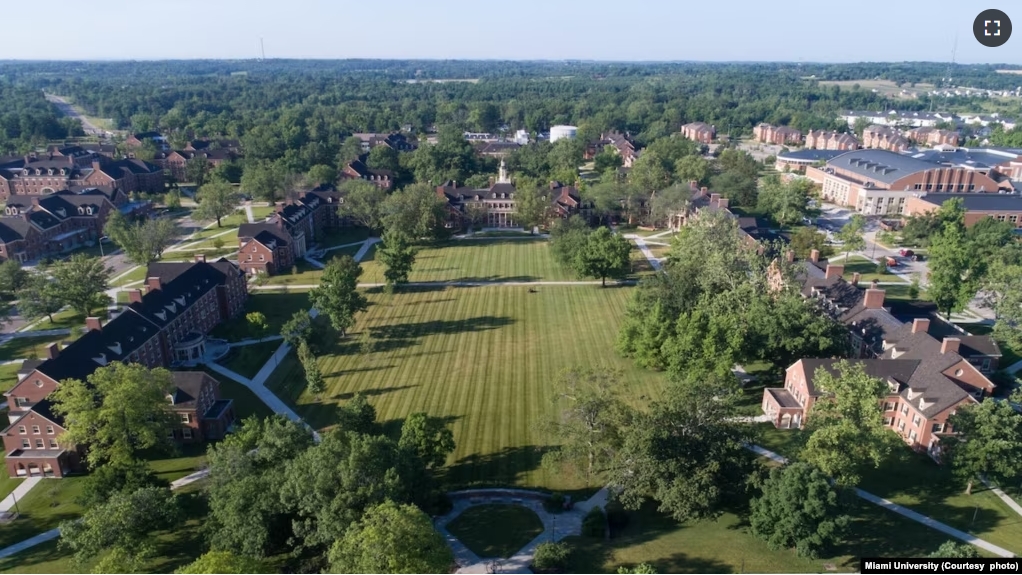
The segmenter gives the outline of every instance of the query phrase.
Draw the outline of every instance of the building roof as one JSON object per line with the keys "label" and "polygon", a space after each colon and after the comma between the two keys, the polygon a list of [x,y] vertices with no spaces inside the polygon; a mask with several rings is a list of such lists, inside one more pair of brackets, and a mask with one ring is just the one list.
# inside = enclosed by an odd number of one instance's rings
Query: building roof
{"label": "building roof", "polygon": [[891,184],[900,179],[920,171],[931,170],[937,167],[934,163],[890,151],[875,149],[849,151],[835,157],[828,162],[828,166],[847,170],[861,176],[865,179]]}
{"label": "building roof", "polygon": [[142,297],[142,301],[131,304],[129,308],[162,329],[184,313],[191,306],[208,292],[226,283],[227,277],[224,272],[213,265],[205,262],[194,262],[192,263],[165,263],[160,266],[180,266],[186,269],[171,270],[172,280],[164,281],[165,276],[153,276],[147,269],[147,277],[161,277],[161,289],[151,290]]}
{"label": "building roof", "polygon": [[272,249],[276,244],[285,245],[289,245],[291,239],[287,232],[274,223],[262,222],[260,223],[248,223],[239,225],[239,238],[249,238],[263,245]]}
{"label": "building roof", "polygon": [[99,367],[104,366],[114,361],[123,361],[148,340],[158,333],[158,327],[140,315],[126,311],[104,325],[101,330],[91,330],[62,350],[56,358],[47,360],[36,369],[56,381],[71,379],[84,380]]}
{"label": "building roof", "polygon": [[0,241],[7,243],[25,239],[31,227],[30,223],[20,216],[10,216],[6,217],[0,217]]}
{"label": "building roof", "polygon": [[988,148],[978,149],[959,148],[945,151],[933,149],[915,150],[910,151],[911,157],[939,164],[954,166],[959,166],[978,169],[985,169],[1009,162],[1019,160],[1019,154],[1004,149]]}
{"label": "building roof", "polygon": [[175,388],[170,395],[171,404],[173,408],[184,410],[189,409],[194,409],[197,405],[197,401],[201,394],[203,383],[208,380],[214,379],[203,371],[173,371],[172,378]]}
{"label": "building roof", "polygon": [[828,161],[839,155],[846,153],[846,151],[838,150],[808,149],[801,149],[792,151],[779,153],[776,157],[778,161],[790,160],[797,161]]}
{"label": "building roof", "polygon": [[937,193],[922,193],[917,196],[924,201],[939,206],[948,201],[955,198],[961,199],[967,211],[1022,211],[1022,195],[1014,194],[988,193],[961,193],[957,194]]}

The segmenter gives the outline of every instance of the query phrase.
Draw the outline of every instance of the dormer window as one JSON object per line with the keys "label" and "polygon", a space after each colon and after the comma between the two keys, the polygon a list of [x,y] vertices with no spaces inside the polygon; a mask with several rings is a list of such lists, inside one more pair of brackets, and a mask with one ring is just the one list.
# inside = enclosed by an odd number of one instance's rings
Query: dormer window
{"label": "dormer window", "polygon": [[78,212],[80,215],[85,213],[85,210],[82,206],[78,207]]}
{"label": "dormer window", "polygon": [[913,400],[918,396],[919,396],[920,392],[916,390],[910,389],[908,390],[907,397],[909,400]]}
{"label": "dormer window", "polygon": [[919,406],[920,411],[924,411],[929,407],[933,405],[935,403],[932,401],[927,401],[926,398],[920,398],[918,406]]}
{"label": "dormer window", "polygon": [[112,346],[106,346],[113,352],[117,355],[122,355],[122,347],[120,343],[119,342],[115,342]]}

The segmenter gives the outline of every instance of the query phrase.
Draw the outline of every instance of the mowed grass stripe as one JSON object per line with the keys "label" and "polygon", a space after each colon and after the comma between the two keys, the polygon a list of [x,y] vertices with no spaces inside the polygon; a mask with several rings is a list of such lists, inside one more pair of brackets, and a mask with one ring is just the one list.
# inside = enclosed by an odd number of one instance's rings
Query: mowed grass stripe
{"label": "mowed grass stripe", "polygon": [[[348,341],[335,343],[320,360],[328,387],[320,403],[299,388],[305,383],[293,380],[293,372],[301,373],[296,361],[284,362],[267,383],[273,389],[284,389],[282,396],[316,427],[325,428],[335,424],[334,406],[358,391],[366,391],[382,422],[392,422],[390,429],[397,430],[397,421],[418,410],[448,418],[458,446],[449,461],[448,480],[452,487],[511,484],[569,490],[581,486],[575,478],[540,468],[541,453],[552,443],[541,428],[557,414],[553,389],[562,370],[578,366],[605,366],[622,370],[622,385],[630,396],[656,397],[664,376],[637,369],[615,353],[614,343],[626,301],[634,288],[601,288],[594,286],[543,286],[532,294],[523,286],[490,286],[469,288],[407,289],[390,296],[371,290],[366,294],[373,304],[360,318]],[[364,356],[358,353],[357,332],[370,327],[378,343],[378,350]]]}

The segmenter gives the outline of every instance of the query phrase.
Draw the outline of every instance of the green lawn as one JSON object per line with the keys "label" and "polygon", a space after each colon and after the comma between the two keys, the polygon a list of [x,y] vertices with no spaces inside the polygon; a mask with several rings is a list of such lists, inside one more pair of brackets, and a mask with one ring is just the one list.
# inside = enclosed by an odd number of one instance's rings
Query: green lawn
{"label": "green lawn", "polygon": [[245,377],[250,379],[256,375],[266,362],[283,342],[275,340],[233,348],[225,360],[218,362],[223,366]]}
{"label": "green lawn", "polygon": [[149,460],[150,466],[157,476],[170,482],[198,471],[204,467],[206,459],[206,443],[196,443],[178,446],[176,453],[168,455],[157,455],[144,457]]}
{"label": "green lawn", "polygon": [[[21,479],[13,478],[9,477],[5,467],[0,470],[0,501],[7,497],[21,482]],[[4,463],[4,453],[0,453],[0,464]],[[6,419],[7,415],[6,410],[0,414],[0,415]]]}
{"label": "green lawn", "polygon": [[[40,336],[38,337],[21,337],[12,339],[0,346],[0,361],[4,361],[46,357],[46,346],[51,343],[56,342],[60,342],[71,337],[69,336]],[[19,366],[15,365],[15,372]]]}
{"label": "green lawn", "polygon": [[324,248],[364,241],[370,236],[369,229],[362,227],[346,227],[333,229],[316,238],[315,242],[320,248]]}
{"label": "green lawn", "polygon": [[262,418],[272,415],[273,411],[257,396],[248,388],[242,384],[204,367],[199,367],[220,382],[222,399],[232,399],[236,417],[240,420],[252,415]]}
{"label": "green lawn", "polygon": [[260,312],[265,315],[269,328],[267,335],[279,335],[281,327],[296,311],[306,310],[311,307],[306,293],[282,293],[254,292],[248,299],[243,313],[236,317],[216,327],[212,333],[213,337],[225,339],[229,341],[238,341],[252,336],[245,315],[251,312]]}
{"label": "green lawn", "polygon": [[[299,259],[296,264],[298,270],[298,274],[292,274],[290,270],[285,270],[281,274],[268,277],[265,284],[272,285],[318,285],[322,276],[323,270],[311,264],[303,259]],[[334,257],[340,257],[346,255],[354,257],[360,248],[356,246],[346,248],[342,248],[326,252],[323,260],[324,264]]]}
{"label": "green lawn", "polygon": [[17,373],[22,363],[19,362],[0,366],[0,393],[8,391],[17,383]]}
{"label": "green lawn", "polygon": [[[855,272],[860,273],[860,282],[869,282],[875,280],[883,282],[904,282],[900,277],[891,273],[886,273],[880,274],[876,273],[877,264],[862,256],[853,254],[847,260],[842,259],[835,263],[844,265],[843,278],[850,280]],[[897,286],[881,286],[884,287],[899,287]]]}
{"label": "green lawn", "polygon": [[275,211],[274,206],[253,206],[252,209],[253,216],[256,222],[260,222]]}
{"label": "green lawn", "polygon": [[84,325],[84,319],[74,311],[69,309],[66,309],[53,314],[53,322],[46,316],[31,326],[31,331],[67,328],[72,329]]}
{"label": "green lawn", "polygon": [[0,549],[9,546],[41,533],[57,527],[61,521],[77,517],[84,511],[75,501],[81,491],[84,476],[78,476],[59,479],[43,479],[22,499],[18,501],[19,518],[10,523],[4,524],[0,530]]}
{"label": "green lawn", "polygon": [[144,281],[147,270],[147,266],[137,266],[132,269],[126,274],[109,283],[111,287],[119,287],[136,282]]}
{"label": "green lawn", "polygon": [[[1022,554],[1022,518],[982,485],[977,482],[971,495],[964,495],[965,483],[953,476],[948,467],[940,467],[927,456],[915,453],[907,447],[899,450],[878,469],[865,471],[859,488],[907,507],[1017,553]],[[756,426],[760,434],[757,440],[762,446],[784,455],[793,453],[798,434],[793,430],[779,430],[767,423]]]}
{"label": "green lawn", "polygon": [[852,503],[850,513],[852,520],[849,532],[841,543],[827,555],[815,560],[798,558],[791,549],[772,550],[761,540],[752,534],[746,521],[728,512],[717,520],[698,521],[681,524],[656,512],[651,504],[630,513],[627,526],[608,541],[582,537],[570,537],[564,540],[574,546],[568,573],[615,573],[619,567],[648,562],[655,564],[658,573],[821,573],[829,571],[849,572],[857,570],[859,556],[919,557],[927,555],[949,538],[945,535],[868,503],[859,500]]}
{"label": "green lawn", "polygon": [[[436,247],[425,247],[420,250],[409,278],[411,282],[461,281],[560,281],[577,279],[571,270],[555,261],[546,239],[512,239],[450,241]],[[364,271],[360,281],[367,283],[384,283],[382,266],[375,259],[374,248],[361,260]]]}
{"label": "green lawn", "polygon": [[[535,294],[521,286],[492,286],[469,288],[412,289],[389,296],[372,289],[368,294],[370,304],[347,341],[334,343],[319,361],[328,386],[321,403],[303,391],[304,379],[292,354],[266,383],[315,427],[324,428],[336,423],[335,405],[358,391],[366,392],[380,419],[391,430],[410,413],[422,411],[448,419],[458,447],[448,460],[447,479],[451,487],[486,485],[515,485],[562,489],[581,487],[580,482],[565,473],[540,469],[540,458],[551,442],[541,425],[555,416],[553,383],[562,369],[578,366],[605,366],[620,369],[623,394],[640,402],[659,394],[663,375],[638,369],[617,354],[613,345],[632,288],[585,286],[540,286]],[[358,353],[357,333],[369,328],[377,343],[377,350],[365,357]],[[296,297],[290,294],[258,298]]]}
{"label": "green lawn", "polygon": [[[879,287],[885,290],[885,299],[896,299],[909,300],[909,290],[910,284],[906,284],[900,285],[884,285]],[[920,287],[918,300],[925,301],[929,301],[929,297],[925,289],[921,288]]]}
{"label": "green lawn", "polygon": [[447,530],[481,558],[508,558],[525,546],[543,531],[543,524],[535,512],[523,506],[502,504],[491,504],[469,507],[447,525]]}

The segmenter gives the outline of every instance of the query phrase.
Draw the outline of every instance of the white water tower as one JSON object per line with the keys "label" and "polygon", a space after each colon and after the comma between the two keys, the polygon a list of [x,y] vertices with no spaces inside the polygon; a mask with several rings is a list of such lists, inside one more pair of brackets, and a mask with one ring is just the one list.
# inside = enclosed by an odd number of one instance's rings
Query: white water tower
{"label": "white water tower", "polygon": [[561,139],[573,139],[576,137],[578,128],[574,126],[563,125],[552,126],[550,130],[550,142],[553,143]]}

